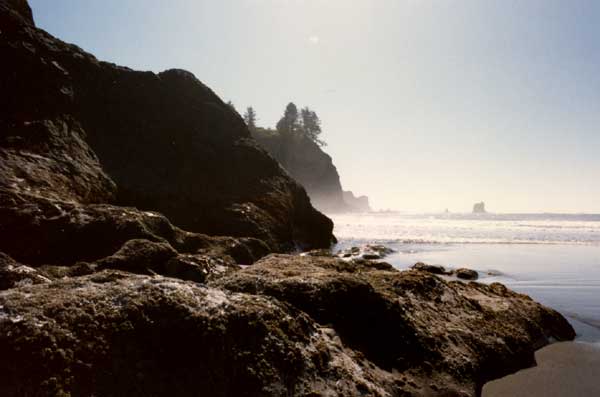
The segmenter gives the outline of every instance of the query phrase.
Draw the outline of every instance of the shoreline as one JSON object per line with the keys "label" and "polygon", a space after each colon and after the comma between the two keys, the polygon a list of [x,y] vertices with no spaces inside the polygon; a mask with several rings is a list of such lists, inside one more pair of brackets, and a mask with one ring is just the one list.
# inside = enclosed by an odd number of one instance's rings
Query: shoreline
{"label": "shoreline", "polygon": [[[578,287],[580,274],[594,275],[592,264],[588,263],[588,272],[578,269],[578,273],[565,275],[561,263],[548,263],[546,254],[541,254],[533,249],[526,251],[510,250],[511,258],[517,256],[515,263],[533,263],[528,273],[520,274],[520,270],[510,263],[504,263],[497,260],[497,249],[486,246],[479,250],[458,246],[452,250],[408,253],[398,250],[399,246],[389,245],[398,251],[386,259],[398,269],[405,270],[410,267],[410,263],[422,260],[422,256],[428,257],[425,262],[457,267],[470,263],[487,263],[478,269],[483,276],[477,281],[488,284],[497,281],[516,291],[526,294],[563,314],[576,331],[577,336],[574,342],[557,342],[544,347],[535,353],[537,365],[485,384],[482,390],[482,397],[500,397],[511,396],[522,397],[585,396],[600,395],[600,379],[598,375],[600,368],[600,329],[597,316],[589,316],[594,313],[588,308],[593,300],[593,294]],[[487,267],[501,270],[500,276],[489,276],[486,272]],[[580,263],[581,256],[562,255],[575,263]],[[573,253],[574,249],[570,245],[566,252]],[[581,304],[588,306],[586,310],[582,310]],[[576,294],[565,294],[565,289]],[[535,265],[544,263],[543,268]]]}
{"label": "shoreline", "polygon": [[556,342],[539,350],[535,353],[537,366],[519,371],[511,375],[489,382],[483,386],[482,397],[499,397],[503,396],[522,397],[587,396],[600,395],[600,379],[597,372],[600,368],[600,343],[591,343],[576,340],[572,342]]}

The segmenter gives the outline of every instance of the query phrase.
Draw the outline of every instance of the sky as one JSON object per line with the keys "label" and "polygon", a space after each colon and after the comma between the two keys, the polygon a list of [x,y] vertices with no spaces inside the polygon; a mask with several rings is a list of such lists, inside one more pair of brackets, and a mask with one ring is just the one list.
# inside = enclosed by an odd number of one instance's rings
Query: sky
{"label": "sky", "polygon": [[30,0],[37,25],[63,40],[77,44],[100,59],[143,70],[160,71],[171,68],[188,69],[226,101],[230,99],[241,112],[248,106],[254,106],[261,126],[274,126],[289,101],[315,109],[321,119],[326,147],[339,171],[343,188],[370,197],[373,208],[413,212],[470,211],[474,202],[483,201],[492,212],[600,212],[600,2],[592,0],[223,0]]}

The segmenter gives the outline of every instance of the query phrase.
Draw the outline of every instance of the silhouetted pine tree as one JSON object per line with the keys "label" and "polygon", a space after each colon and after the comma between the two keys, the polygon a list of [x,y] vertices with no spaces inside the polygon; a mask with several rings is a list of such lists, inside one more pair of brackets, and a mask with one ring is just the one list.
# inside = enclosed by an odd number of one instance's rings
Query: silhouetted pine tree
{"label": "silhouetted pine tree", "polygon": [[254,130],[257,128],[256,124],[257,118],[256,113],[253,108],[251,106],[247,108],[245,113],[244,114],[243,118],[246,124],[250,130]]}
{"label": "silhouetted pine tree", "polygon": [[307,107],[304,107],[301,111],[301,130],[304,135],[309,139],[313,141],[320,146],[326,146],[326,143],[318,137],[322,133],[321,126],[321,122],[316,113]]}
{"label": "silhouetted pine tree", "polygon": [[282,160],[282,165],[286,166],[289,162],[290,158],[290,147],[292,146],[294,137],[300,130],[300,121],[297,107],[294,103],[290,102],[286,107],[284,114],[277,124],[276,128],[281,136],[280,157]]}
{"label": "silhouetted pine tree", "polygon": [[279,133],[283,135],[289,137],[293,135],[298,132],[300,125],[299,116],[297,108],[294,103],[290,102],[286,107],[283,117],[278,122],[276,127]]}

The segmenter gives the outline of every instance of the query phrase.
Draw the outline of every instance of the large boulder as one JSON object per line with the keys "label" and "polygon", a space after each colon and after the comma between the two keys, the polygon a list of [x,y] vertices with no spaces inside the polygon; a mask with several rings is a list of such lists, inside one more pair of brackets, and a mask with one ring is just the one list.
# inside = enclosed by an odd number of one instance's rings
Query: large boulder
{"label": "large boulder", "polygon": [[477,280],[479,276],[477,271],[470,269],[464,268],[460,268],[456,270],[455,269],[454,273],[457,278],[467,280]]}
{"label": "large boulder", "polygon": [[159,274],[184,280],[188,280],[203,283],[212,278],[221,276],[227,272],[236,270],[240,268],[232,258],[222,253],[218,255],[202,254],[179,254],[168,242],[155,242],[143,239],[134,239],[128,241],[113,255],[103,258],[93,263],[95,270],[110,269],[121,270],[138,274]]}
{"label": "large boulder", "polygon": [[55,199],[72,200],[82,203],[111,203],[161,212],[177,225],[187,230],[215,235],[260,238],[274,251],[302,248],[325,248],[333,241],[332,222],[313,208],[306,193],[252,138],[241,117],[189,72],[174,69],[161,73],[139,72],[100,61],[77,47],[67,44],[37,28],[24,16],[26,1],[0,1],[0,92],[0,128],[3,132],[0,142],[0,186],[21,193],[32,193]]}
{"label": "large boulder", "polygon": [[380,368],[410,380],[406,387],[419,395],[477,395],[485,382],[535,364],[534,351],[552,339],[565,340],[574,338],[574,330],[560,314],[533,301],[528,297],[508,290],[500,284],[485,285],[475,283],[447,282],[436,276],[420,271],[379,270],[361,264],[326,257],[270,255],[252,266],[213,281],[210,285],[235,291],[273,297],[286,302],[308,314],[320,324],[332,326],[336,330],[344,344],[363,353],[368,360]]}
{"label": "large boulder", "polygon": [[172,279],[106,271],[94,275],[58,281],[52,284],[21,287],[0,293],[0,395],[9,397],[46,395],[101,396],[307,396],[369,395],[374,396],[390,396],[388,390],[402,392],[391,374],[382,372],[367,364],[361,354],[345,348],[334,330],[320,326],[305,314],[290,306],[267,297],[229,292]]}
{"label": "large boulder", "polygon": [[418,262],[411,266],[411,269],[428,273],[440,275],[448,275],[450,274],[443,266],[439,265],[430,265],[422,262]]}

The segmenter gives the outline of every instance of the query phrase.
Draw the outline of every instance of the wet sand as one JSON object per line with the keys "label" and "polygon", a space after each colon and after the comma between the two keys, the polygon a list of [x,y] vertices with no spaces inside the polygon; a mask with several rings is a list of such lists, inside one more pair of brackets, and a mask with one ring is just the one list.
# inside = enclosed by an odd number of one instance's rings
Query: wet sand
{"label": "wet sand", "polygon": [[600,345],[580,342],[563,342],[550,345],[536,352],[537,366],[488,383],[483,387],[483,397],[526,397],[600,396]]}

